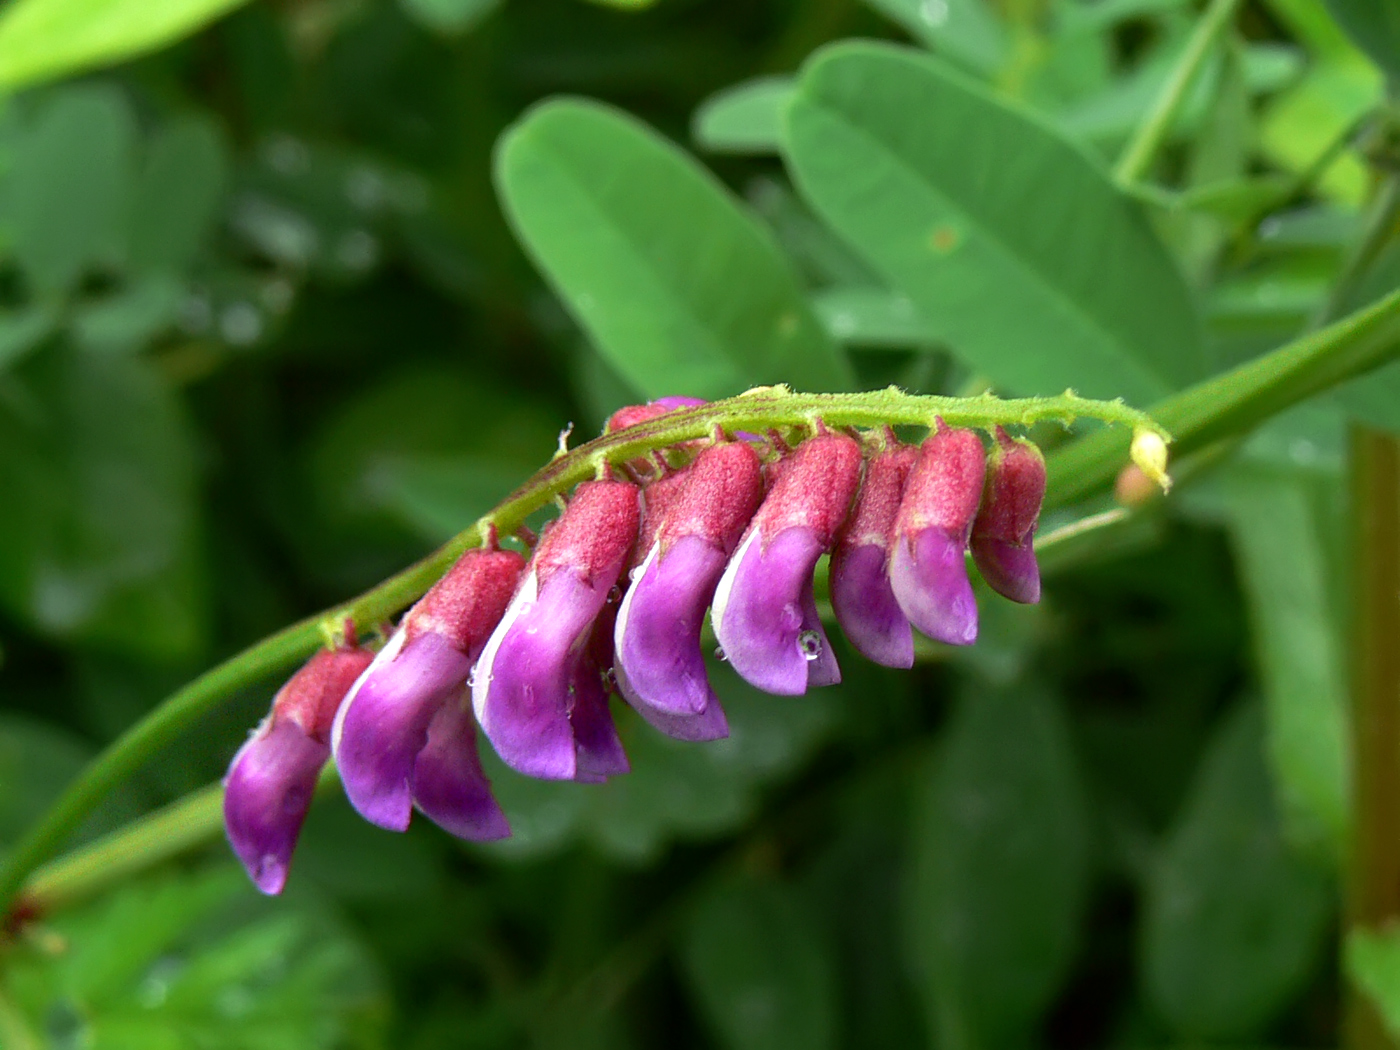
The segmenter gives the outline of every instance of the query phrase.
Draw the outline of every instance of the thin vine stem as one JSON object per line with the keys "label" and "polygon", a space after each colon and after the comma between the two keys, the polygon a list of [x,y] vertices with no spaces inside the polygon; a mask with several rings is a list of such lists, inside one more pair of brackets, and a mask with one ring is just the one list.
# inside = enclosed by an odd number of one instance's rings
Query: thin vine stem
{"label": "thin vine stem", "polygon": [[562,447],[555,459],[491,512],[429,556],[348,603],[291,626],[259,642],[197,678],[155,708],[94,759],[12,849],[0,874],[0,914],[5,914],[29,875],[59,850],[84,819],[114,788],[134,774],[152,754],[175,741],[192,725],[237,690],[296,664],[350,621],[357,630],[379,624],[421,596],[464,551],[522,527],[529,516],[577,485],[629,460],[684,441],[708,438],[717,431],[758,431],[895,424],[930,426],[940,419],[953,426],[984,428],[1092,418],[1170,437],[1151,417],[1120,402],[1093,401],[1073,395],[1005,400],[990,396],[962,398],[907,394],[895,388],[860,394],[796,394],[784,387],[766,387],[733,398],[675,412],[589,441],[568,452]]}
{"label": "thin vine stem", "polygon": [[1114,170],[1114,178],[1122,185],[1134,183],[1142,178],[1171,131],[1171,127],[1195,79],[1214,45],[1230,23],[1239,0],[1211,0],[1164,86],[1123,152]]}

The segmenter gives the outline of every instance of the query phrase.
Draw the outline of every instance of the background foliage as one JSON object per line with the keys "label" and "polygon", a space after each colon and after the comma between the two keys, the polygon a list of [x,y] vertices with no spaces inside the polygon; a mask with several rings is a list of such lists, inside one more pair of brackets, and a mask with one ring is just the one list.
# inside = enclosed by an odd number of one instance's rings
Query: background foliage
{"label": "background foliage", "polygon": [[[1143,406],[1400,287],[1400,245],[1357,257],[1395,154],[1383,108],[1385,76],[1400,76],[1400,18],[1393,0],[1247,0],[1207,55],[1145,184],[1111,168],[1182,57],[1201,14],[1184,0],[663,0],[656,5],[569,0],[14,0],[1,10],[0,274],[0,846],[16,837],[92,753],[191,674],[282,625],[370,585],[465,526],[549,457],[563,422],[591,434],[617,405],[674,392],[718,398],[762,382],[833,391],[898,383],[915,392],[1119,395]],[[671,742],[617,711],[635,772],[601,787],[526,781],[486,758],[516,836],[496,848],[467,848],[420,821],[401,838],[368,828],[336,797],[312,812],[285,899],[258,900],[219,846],[83,902],[0,949],[0,1043],[7,1047],[854,1047],[1323,1046],[1338,1038],[1338,871],[1348,836],[1344,435],[1350,418],[1400,430],[1400,363],[1295,408],[1229,449],[1173,496],[1051,566],[1043,606],[983,602],[983,640],[897,675],[842,653],[845,684],[796,700],[757,695],[716,664],[733,736],[708,746]],[[276,684],[243,693],[102,808],[87,836],[218,778]],[[1400,945],[1372,933],[1350,941],[1344,965],[1400,1029]]]}

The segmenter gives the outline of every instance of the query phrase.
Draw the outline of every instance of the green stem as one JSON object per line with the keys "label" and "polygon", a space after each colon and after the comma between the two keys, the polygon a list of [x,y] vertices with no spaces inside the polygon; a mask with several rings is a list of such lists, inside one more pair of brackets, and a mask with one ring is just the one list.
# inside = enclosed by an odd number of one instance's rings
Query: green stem
{"label": "green stem", "polygon": [[930,426],[940,417],[953,426],[988,428],[1001,424],[1029,426],[1044,421],[1070,422],[1082,416],[1165,434],[1148,416],[1119,402],[1090,401],[1068,393],[1056,397],[1003,400],[992,397],[960,398],[908,395],[894,388],[865,394],[795,394],[782,387],[770,387],[693,409],[675,412],[596,439],[560,455],[490,513],[428,557],[347,604],[296,624],[258,643],[200,677],[171,696],[103,751],[78,777],[34,826],[14,845],[0,874],[0,914],[4,913],[31,872],[60,849],[80,823],[111,790],[131,776],[156,751],[170,744],[227,696],[249,684],[287,668],[309,655],[325,637],[337,635],[347,619],[360,629],[384,621],[423,594],[465,550],[489,541],[493,533],[511,534],[531,515],[581,482],[605,474],[609,468],[683,441],[708,438],[717,430],[811,429],[821,422],[834,427],[897,424]]}
{"label": "green stem", "polygon": [[[1323,329],[1307,334],[1282,347],[1166,399],[1153,407],[1151,415],[1174,434],[1172,453],[1178,457],[1241,434],[1288,407],[1400,356],[1400,291]],[[1050,485],[1046,501],[1047,507],[1067,504],[1090,494],[1110,480],[1127,459],[1128,437],[1106,430],[1091,434],[1047,458]]]}
{"label": "green stem", "polygon": [[1228,26],[1239,0],[1212,0],[1195,29],[1186,47],[1148,113],[1135,131],[1114,169],[1114,178],[1121,184],[1134,183],[1142,178],[1169,134],[1174,121],[1194,80],[1220,35]]}

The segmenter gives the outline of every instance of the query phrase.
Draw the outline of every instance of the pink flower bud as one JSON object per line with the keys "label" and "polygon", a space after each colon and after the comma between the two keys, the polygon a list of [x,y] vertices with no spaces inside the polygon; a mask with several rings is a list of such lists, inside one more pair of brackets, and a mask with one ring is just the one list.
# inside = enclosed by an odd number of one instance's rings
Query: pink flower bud
{"label": "pink flower bud", "polygon": [[562,516],[546,531],[505,614],[484,649],[473,680],[473,704],[480,725],[503,761],[520,772],[548,779],[574,779],[579,772],[579,745],[570,716],[585,685],[579,681],[580,655],[634,546],[640,524],[640,503],[638,487],[624,482],[596,481],[580,485]]}
{"label": "pink flower bud", "polygon": [[661,398],[643,405],[631,405],[618,409],[609,419],[605,427],[605,434],[641,423],[680,409],[697,407],[708,403],[703,399],[674,395]]}
{"label": "pink flower bud", "polygon": [[838,683],[841,677],[814,603],[812,574],[819,557],[830,548],[846,518],[859,483],[862,455],[859,444],[845,434],[826,432],[812,438],[797,448],[775,476],[771,487],[720,580],[715,594],[712,617],[715,633],[728,660],[740,675],[760,689],[776,694],[799,695],[812,686]]}
{"label": "pink flower bud", "polygon": [[619,689],[636,710],[664,732],[688,740],[711,739],[727,733],[727,723],[709,683],[699,642],[704,615],[730,554],[758,506],[762,495],[762,466],[756,451],[745,442],[716,444],[704,450],[682,476],[684,481],[666,497],[666,512],[622,602],[615,634]]}
{"label": "pink flower bud", "polygon": [[319,773],[330,754],[328,739],[334,717],[351,686],[372,661],[372,653],[354,646],[318,652],[276,693],[270,714],[233,758],[225,783],[224,812],[226,832],[232,847],[258,889],[267,894],[279,894],[285,885],[292,854],[310,805]]}
{"label": "pink flower bud", "polygon": [[896,601],[889,578],[889,554],[895,523],[907,480],[920,451],[909,445],[896,443],[870,458],[853,513],[830,560],[830,592],[835,617],[853,646],[866,657],[885,666],[907,668],[913,665],[913,640],[909,621]]}
{"label": "pink flower bud", "polygon": [[1040,595],[1040,578],[1033,546],[1033,538],[1046,488],[1046,471],[1043,457],[1037,446],[1025,439],[1014,439],[998,427],[996,444],[991,453],[981,509],[976,517],[971,536],[971,549],[974,561],[987,584],[999,593],[1015,601],[1029,604],[1038,602]]}
{"label": "pink flower bud", "polygon": [[426,777],[434,781],[427,789],[438,801],[452,796],[471,801],[490,797],[484,778],[454,785],[442,781],[449,776],[475,777],[475,758],[447,763],[438,749],[424,755],[431,735],[449,735],[465,748],[475,748],[475,731],[462,727],[459,714],[448,712],[438,730],[432,729],[445,705],[457,703],[472,666],[506,609],[525,563],[522,556],[514,551],[479,549],[466,552],[446,575],[406,614],[402,624],[356,685],[336,719],[332,741],[337,766],[348,798],[366,820],[391,830],[407,830],[416,800],[425,813],[451,832],[478,839],[498,837],[505,820],[493,804],[453,814],[424,804],[417,796]]}
{"label": "pink flower bud", "polygon": [[889,575],[896,600],[911,623],[927,636],[951,644],[971,644],[977,636],[977,608],[966,570],[965,553],[981,496],[985,471],[985,453],[977,434],[967,430],[948,428],[940,424],[921,446],[919,458],[910,474],[896,520]]}

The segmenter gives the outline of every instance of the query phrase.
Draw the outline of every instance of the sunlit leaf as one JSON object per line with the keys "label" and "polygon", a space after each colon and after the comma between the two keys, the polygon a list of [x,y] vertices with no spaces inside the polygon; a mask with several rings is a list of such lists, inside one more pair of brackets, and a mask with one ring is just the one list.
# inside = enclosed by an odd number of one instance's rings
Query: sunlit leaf
{"label": "sunlit leaf", "polygon": [[98,66],[112,64],[166,46],[242,5],[246,0],[15,0],[0,13],[0,85],[11,89]]}
{"label": "sunlit leaf", "polygon": [[779,151],[780,111],[792,94],[794,87],[792,77],[772,77],[756,78],[727,88],[706,100],[696,112],[693,121],[692,136],[698,145],[712,152],[774,154]]}
{"label": "sunlit leaf", "polygon": [[848,366],[808,309],[789,265],[770,236],[713,178],[682,152],[630,117],[596,103],[558,99],[537,107],[505,134],[498,146],[496,172],[501,197],[520,237],[597,346],[622,375],[647,396],[681,393],[709,397],[731,395],[753,385],[785,381],[812,390],[844,389],[852,382]]}
{"label": "sunlit leaf", "polygon": [[930,58],[888,46],[861,43],[830,46],[806,66],[786,118],[785,150],[799,186],[820,213],[892,284],[938,325],[955,352],[1008,390],[1027,392],[1074,388],[1082,393],[1149,401],[1202,371],[1202,352],[1194,310],[1181,277],[1137,210],[1079,150],[1018,110],[1009,108]]}

